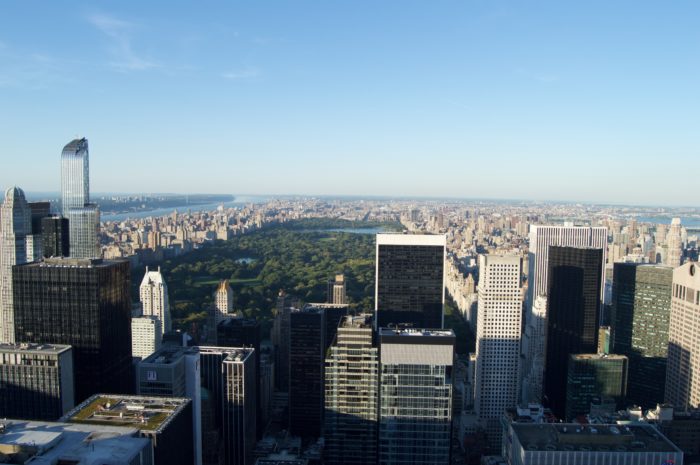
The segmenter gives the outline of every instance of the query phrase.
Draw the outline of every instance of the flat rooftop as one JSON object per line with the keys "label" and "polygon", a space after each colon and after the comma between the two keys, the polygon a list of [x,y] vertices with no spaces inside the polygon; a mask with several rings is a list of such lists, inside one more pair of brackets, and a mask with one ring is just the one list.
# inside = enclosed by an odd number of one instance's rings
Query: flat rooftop
{"label": "flat rooftop", "polygon": [[617,354],[607,354],[601,353],[599,354],[571,354],[569,358],[576,360],[626,360],[627,358],[626,356]]}
{"label": "flat rooftop", "polygon": [[201,354],[216,354],[225,355],[224,361],[244,361],[254,352],[254,348],[237,348],[227,347],[205,346],[201,346],[197,348]]}
{"label": "flat rooftop", "polygon": [[191,400],[186,398],[153,397],[145,396],[126,396],[114,394],[96,394],[91,397],[76,407],[63,417],[61,421],[72,423],[80,423],[94,425],[106,425],[132,427],[144,432],[160,433],[169,423],[172,419],[180,413]]}
{"label": "flat rooftop", "polygon": [[34,465],[54,465],[61,460],[68,460],[77,465],[88,465],[110,463],[130,463],[141,451],[152,447],[150,439],[138,437],[138,430],[134,428],[97,425],[86,425],[65,423],[16,420],[2,420],[0,424],[0,456],[2,456],[2,463],[22,465],[28,462]]}
{"label": "flat rooftop", "polygon": [[431,329],[409,328],[379,328],[379,333],[381,337],[393,336],[408,337],[455,337],[455,332],[451,329]]}
{"label": "flat rooftop", "polygon": [[44,355],[51,354],[59,354],[71,350],[72,346],[68,345],[54,344],[24,343],[16,343],[12,344],[4,343],[0,343],[0,353],[27,353]]}
{"label": "flat rooftop", "polygon": [[34,268],[85,268],[108,267],[118,263],[128,262],[127,260],[117,259],[108,260],[99,258],[84,258],[56,257],[53,257],[42,260],[44,261],[33,262],[22,265],[23,266]]}
{"label": "flat rooftop", "polygon": [[513,423],[511,426],[524,451],[589,451],[612,452],[682,452],[676,446],[651,425],[588,425],[556,423],[552,424]]}
{"label": "flat rooftop", "polygon": [[176,362],[188,353],[194,352],[197,349],[177,346],[170,346],[166,345],[161,347],[155,352],[140,362],[140,364],[153,364],[168,365]]}
{"label": "flat rooftop", "polygon": [[352,315],[346,316],[340,320],[339,328],[352,328],[365,329],[373,327],[372,322],[372,314],[361,314],[356,316]]}
{"label": "flat rooftop", "polygon": [[433,246],[446,247],[446,235],[442,234],[408,234],[386,233],[380,233],[376,235],[376,242],[377,246],[386,245],[407,246]]}

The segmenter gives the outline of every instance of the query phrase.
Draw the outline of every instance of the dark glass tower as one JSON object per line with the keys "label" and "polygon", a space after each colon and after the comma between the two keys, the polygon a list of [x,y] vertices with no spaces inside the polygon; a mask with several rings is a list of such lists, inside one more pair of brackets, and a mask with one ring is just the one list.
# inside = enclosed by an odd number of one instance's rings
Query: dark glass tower
{"label": "dark glass tower", "polygon": [[548,269],[549,282],[548,293],[546,363],[544,379],[545,395],[554,413],[562,419],[565,413],[567,365],[570,354],[596,353],[597,349],[602,272],[603,249],[549,246]]}
{"label": "dark glass tower", "polygon": [[407,324],[417,328],[443,328],[445,235],[436,235],[377,234],[375,299],[376,323],[377,327],[386,327],[392,324]]}
{"label": "dark glass tower", "polygon": [[325,346],[325,313],[318,308],[308,307],[301,310],[294,309],[290,314],[290,373],[289,396],[289,428],[292,434],[300,436],[305,439],[318,438],[321,434],[323,411],[323,393]]}
{"label": "dark glass tower", "polygon": [[65,257],[69,256],[69,227],[67,218],[58,216],[54,217],[46,217],[41,219],[41,225],[43,249],[43,255],[45,258],[56,257]]}
{"label": "dark glass tower", "polygon": [[626,355],[630,360],[628,391],[628,399],[645,408],[651,408],[664,401],[664,383],[658,380],[665,380],[669,337],[669,323],[671,307],[673,268],[654,265],[643,265],[624,263],[615,263],[614,268],[611,333],[613,353]]}
{"label": "dark glass tower", "polygon": [[[217,342],[219,346],[226,347],[246,347],[255,349],[255,371],[260,375],[261,333],[260,323],[254,318],[234,318],[226,318],[217,324]],[[261,438],[264,431],[264,424],[262,419],[262,415],[260,402],[257,402],[257,437]],[[256,399],[260,399],[260,380],[257,376],[255,380]]]}
{"label": "dark glass tower", "polygon": [[625,355],[605,354],[577,354],[569,356],[566,395],[566,420],[573,420],[576,416],[590,413],[590,406],[594,398],[610,397],[616,401],[617,407],[622,409],[627,390],[628,368],[628,359]]}
{"label": "dark glass tower", "polygon": [[130,270],[128,260],[113,261],[101,260],[53,258],[38,262],[13,267],[14,307],[16,322],[15,334],[17,342],[33,342],[55,344],[67,344],[73,346],[76,402],[80,402],[92,395],[100,392],[127,393],[133,391],[131,356],[131,325]]}

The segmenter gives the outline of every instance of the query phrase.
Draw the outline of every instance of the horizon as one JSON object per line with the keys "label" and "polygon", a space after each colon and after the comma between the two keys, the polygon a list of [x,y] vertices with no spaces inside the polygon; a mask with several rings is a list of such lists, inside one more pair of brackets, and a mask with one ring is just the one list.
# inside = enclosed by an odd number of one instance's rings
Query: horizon
{"label": "horizon", "polygon": [[224,193],[238,191],[261,195],[352,196],[475,199],[564,199],[552,201],[651,206],[700,205],[700,191],[678,187],[696,181],[700,139],[697,135],[700,65],[694,58],[700,32],[692,20],[700,15],[700,4],[691,1],[664,5],[647,2],[564,4],[545,0],[526,5],[506,0],[497,3],[448,1],[430,6],[421,2],[329,4],[306,1],[271,5],[214,3],[208,7],[130,3],[87,5],[73,1],[43,4],[40,13],[26,2],[4,3],[0,23],[0,93],[4,111],[0,116],[4,155],[0,185],[18,185],[30,192],[59,190],[61,148],[80,132],[90,141],[91,186],[94,191],[179,191]]}

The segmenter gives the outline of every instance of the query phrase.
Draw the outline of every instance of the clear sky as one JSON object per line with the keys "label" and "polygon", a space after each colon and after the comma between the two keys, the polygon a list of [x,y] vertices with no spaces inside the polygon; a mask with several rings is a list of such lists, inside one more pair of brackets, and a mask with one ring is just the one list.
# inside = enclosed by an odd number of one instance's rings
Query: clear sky
{"label": "clear sky", "polygon": [[0,12],[0,186],[17,185],[29,191],[58,191],[60,184],[60,150],[76,134],[90,139],[91,189],[98,192],[194,192],[248,194],[331,194],[516,198],[659,204],[700,205],[700,2],[694,1],[363,1],[81,2],[48,1],[2,1]]}

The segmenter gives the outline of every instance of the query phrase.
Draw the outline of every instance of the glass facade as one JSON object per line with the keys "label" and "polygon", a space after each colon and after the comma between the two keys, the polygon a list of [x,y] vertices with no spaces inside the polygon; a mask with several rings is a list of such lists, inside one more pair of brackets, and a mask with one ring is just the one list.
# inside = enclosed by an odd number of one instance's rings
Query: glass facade
{"label": "glass facade", "polygon": [[603,250],[594,248],[582,248],[549,246],[548,269],[549,288],[548,293],[546,363],[544,380],[545,395],[554,414],[562,419],[565,414],[567,367],[569,354],[593,353],[597,351],[602,274]]}
{"label": "glass facade", "polygon": [[133,391],[131,356],[131,324],[130,269],[128,260],[112,261],[56,258],[13,267],[16,329],[16,340],[22,342],[34,342],[72,345],[74,357],[76,402],[80,402],[93,394],[101,392],[124,393]]}
{"label": "glass facade", "polygon": [[630,359],[628,394],[628,399],[646,409],[664,401],[664,383],[658,380],[665,380],[669,339],[669,324],[671,308],[673,268],[653,265],[642,265],[623,263],[616,263],[614,267],[611,338],[614,353],[626,355]]}
{"label": "glass facade", "polygon": [[450,460],[452,416],[452,367],[454,352],[454,333],[445,331],[440,334],[410,333],[397,334],[391,330],[380,330],[380,415],[378,448],[380,464],[449,464]]}
{"label": "glass facade", "polygon": [[411,244],[403,245],[378,243],[377,249],[376,306],[378,327],[386,327],[392,324],[409,324],[417,328],[443,328],[444,280],[444,259],[445,249],[444,245],[417,245]]}
{"label": "glass facade", "polygon": [[566,419],[572,420],[579,415],[589,414],[591,402],[595,398],[610,397],[616,401],[618,409],[624,407],[623,403],[627,392],[628,358],[622,355],[575,354],[570,356],[568,366],[566,397]]}

